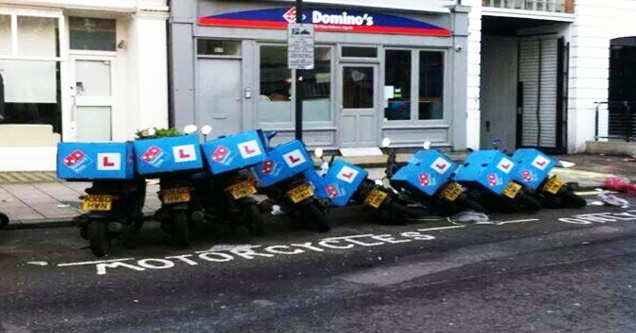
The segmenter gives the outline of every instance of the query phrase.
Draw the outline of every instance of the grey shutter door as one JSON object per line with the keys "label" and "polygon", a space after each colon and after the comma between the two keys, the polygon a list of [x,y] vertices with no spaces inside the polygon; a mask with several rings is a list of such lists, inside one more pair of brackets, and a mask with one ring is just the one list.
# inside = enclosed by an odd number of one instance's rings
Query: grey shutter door
{"label": "grey shutter door", "polygon": [[557,66],[558,40],[553,38],[538,40],[524,40],[520,41],[519,66],[519,81],[523,83],[522,131],[522,146],[552,148],[556,148],[557,118],[557,83],[558,71]]}

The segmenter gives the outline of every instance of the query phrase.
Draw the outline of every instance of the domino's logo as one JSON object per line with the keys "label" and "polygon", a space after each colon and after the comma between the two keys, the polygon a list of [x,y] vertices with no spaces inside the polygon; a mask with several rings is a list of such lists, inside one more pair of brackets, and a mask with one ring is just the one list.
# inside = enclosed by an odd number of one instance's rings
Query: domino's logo
{"label": "domino's logo", "polygon": [[90,164],[91,160],[85,153],[80,150],[76,150],[72,152],[67,156],[63,160],[63,164],[75,172],[78,173],[85,169]]}
{"label": "domino's logo", "polygon": [[522,176],[523,181],[528,182],[532,181],[532,174],[527,170],[523,170],[521,174]]}
{"label": "domino's logo", "polygon": [[266,160],[261,166],[261,173],[265,174],[266,175],[271,175],[272,172],[275,166],[275,162],[272,160]]}
{"label": "domino's logo", "polygon": [[488,184],[490,187],[494,187],[498,185],[502,184],[500,177],[493,173],[491,173],[487,175],[487,180]]}
{"label": "domino's logo", "polygon": [[336,185],[334,184],[329,184],[325,186],[325,189],[328,196],[332,199],[337,197],[338,195],[338,189]]}
{"label": "domino's logo", "polygon": [[141,156],[141,160],[150,165],[154,167],[159,167],[165,160],[165,154],[162,149],[156,146],[150,146]]}
{"label": "domino's logo", "polygon": [[220,145],[213,151],[211,158],[213,162],[225,165],[227,165],[230,154],[230,153],[229,149],[224,146]]}

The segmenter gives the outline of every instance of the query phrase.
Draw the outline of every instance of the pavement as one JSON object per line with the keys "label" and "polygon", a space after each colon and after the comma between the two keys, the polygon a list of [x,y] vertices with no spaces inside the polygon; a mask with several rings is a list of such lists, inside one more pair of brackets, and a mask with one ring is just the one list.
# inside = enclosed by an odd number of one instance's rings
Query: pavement
{"label": "pavement", "polygon": [[[0,173],[0,212],[7,214],[12,221],[9,227],[43,227],[68,225],[72,218],[82,213],[78,207],[78,198],[90,184],[85,182],[71,182],[59,181],[52,177],[50,171],[40,173]],[[589,155],[577,155],[555,156],[555,158],[576,163],[573,168],[555,168],[552,173],[557,175],[566,182],[577,182],[583,190],[600,188],[607,177],[620,176],[636,181],[636,163],[633,158],[613,156]],[[371,178],[378,179],[383,178],[386,156],[375,156],[371,157],[347,157],[348,161],[367,168]],[[158,186],[153,182],[148,187],[144,212],[150,214],[160,207],[160,202],[157,197]],[[398,161],[406,161],[412,154],[398,154]],[[461,154],[450,154],[453,159],[460,160],[465,156]]]}
{"label": "pavement", "polygon": [[636,214],[634,198],[626,197],[632,204],[631,208],[588,206],[582,209],[544,210],[534,214],[493,214],[491,224],[457,224],[445,219],[417,221],[404,225],[371,225],[362,213],[346,219],[336,209],[329,219],[334,227],[328,235],[291,229],[279,220],[267,220],[265,236],[251,237],[245,232],[234,233],[220,225],[198,224],[191,249],[175,248],[155,222],[148,222],[143,230],[125,243],[114,242],[110,256],[99,260],[92,256],[75,228],[25,229],[2,230],[0,238],[0,332],[304,332],[373,332],[636,332]]}

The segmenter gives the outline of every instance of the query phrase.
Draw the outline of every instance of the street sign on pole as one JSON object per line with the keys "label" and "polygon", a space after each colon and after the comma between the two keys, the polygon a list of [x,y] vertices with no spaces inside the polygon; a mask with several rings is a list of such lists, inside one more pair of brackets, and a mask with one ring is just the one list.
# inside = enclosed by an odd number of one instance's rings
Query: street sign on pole
{"label": "street sign on pole", "polygon": [[288,69],[307,70],[314,68],[314,28],[312,24],[308,24],[290,23],[288,26]]}

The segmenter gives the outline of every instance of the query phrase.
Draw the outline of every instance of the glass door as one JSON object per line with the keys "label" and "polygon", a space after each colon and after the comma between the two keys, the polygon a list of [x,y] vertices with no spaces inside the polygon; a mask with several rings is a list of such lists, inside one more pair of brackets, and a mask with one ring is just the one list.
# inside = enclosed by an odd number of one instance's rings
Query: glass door
{"label": "glass door", "polygon": [[374,64],[346,64],[339,67],[340,84],[339,95],[340,106],[339,139],[341,147],[376,147],[378,143],[377,99],[377,90],[378,66]]}
{"label": "glass door", "polygon": [[113,94],[113,68],[114,58],[107,57],[73,56],[71,59],[73,84],[70,89],[73,103],[71,118],[75,135],[74,141],[82,142],[111,141],[112,137],[112,126],[114,99]]}

